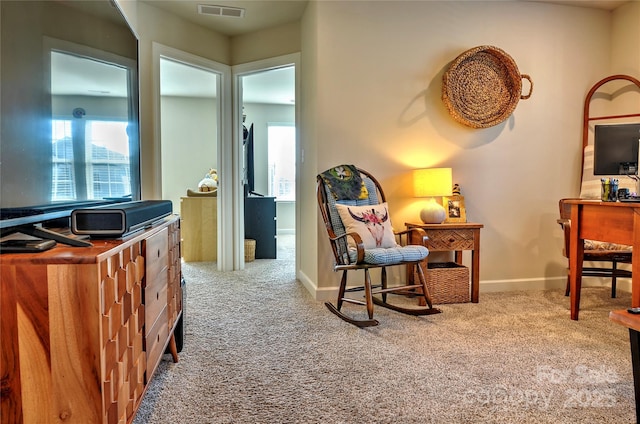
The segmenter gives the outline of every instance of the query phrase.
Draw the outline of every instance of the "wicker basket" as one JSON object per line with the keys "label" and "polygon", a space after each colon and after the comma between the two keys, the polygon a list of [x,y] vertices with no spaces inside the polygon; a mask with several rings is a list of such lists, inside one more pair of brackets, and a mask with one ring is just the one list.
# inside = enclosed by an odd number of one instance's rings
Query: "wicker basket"
{"label": "wicker basket", "polygon": [[427,282],[427,286],[430,292],[434,304],[462,303],[466,303],[470,301],[470,290],[469,269],[466,267],[453,262],[447,262],[445,263],[428,263]]}
{"label": "wicker basket", "polygon": [[251,262],[255,260],[256,240],[250,239],[245,239],[244,242],[244,256],[245,262]]}
{"label": "wicker basket", "polygon": [[[505,120],[512,114],[520,99],[528,99],[531,95],[533,84],[531,78],[525,74],[520,74],[515,61],[505,52],[497,47],[489,46],[478,46],[462,53],[452,62],[443,77],[442,99],[451,115],[456,121],[473,128],[486,128],[499,124]],[[522,78],[529,80],[530,89],[528,94],[522,95]]]}

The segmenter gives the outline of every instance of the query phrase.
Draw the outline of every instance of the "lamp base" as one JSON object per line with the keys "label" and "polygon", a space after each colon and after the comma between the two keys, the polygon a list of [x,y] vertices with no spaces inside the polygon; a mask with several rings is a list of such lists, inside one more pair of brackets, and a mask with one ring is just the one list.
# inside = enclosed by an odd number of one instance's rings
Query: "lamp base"
{"label": "lamp base", "polygon": [[446,216],[446,212],[442,205],[438,204],[433,198],[428,202],[426,203],[424,208],[420,211],[420,217],[423,223],[428,224],[440,224],[445,220]]}

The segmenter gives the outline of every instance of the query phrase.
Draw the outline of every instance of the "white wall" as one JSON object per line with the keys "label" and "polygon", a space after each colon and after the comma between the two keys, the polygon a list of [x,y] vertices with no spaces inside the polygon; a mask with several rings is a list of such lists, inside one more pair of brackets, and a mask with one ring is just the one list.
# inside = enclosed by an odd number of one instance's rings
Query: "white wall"
{"label": "white wall", "polygon": [[230,39],[231,60],[230,64],[234,65],[247,63],[264,59],[268,59],[293,53],[298,53],[300,50],[300,22],[293,22],[276,27],[241,35],[235,36]]}
{"label": "white wall", "polygon": [[173,209],[175,213],[180,213],[180,198],[187,195],[187,189],[197,190],[198,184],[211,168],[218,169],[217,150],[217,115],[215,98],[194,98],[167,96],[163,96],[161,101],[162,147],[162,198],[173,202]]}
{"label": "white wall", "polygon": [[[559,199],[578,195],[583,100],[591,85],[610,73],[612,18],[608,11],[528,2],[404,2],[372,2],[318,2],[307,9],[303,22],[302,63],[314,62],[313,72],[303,66],[304,87],[315,86],[317,91],[304,91],[302,109],[314,107],[313,113],[304,113],[302,144],[305,150],[304,197],[299,200],[307,205],[315,203],[314,175],[339,163],[353,163],[371,171],[379,178],[390,200],[391,212],[396,228],[417,219],[419,206],[407,189],[411,169],[434,166],[450,166],[466,200],[468,221],[484,223],[481,239],[481,291],[508,283],[515,287],[542,287],[564,282],[566,262],[561,254],[562,236],[556,221]],[[466,128],[451,119],[441,101],[441,79],[450,61],[467,49],[486,44],[500,47],[513,57],[522,73],[530,74],[535,85],[530,100],[521,100],[513,115],[505,123],[483,130]],[[310,288],[335,288],[339,276],[330,272],[333,259],[316,208],[313,214],[301,214],[302,239],[318,234],[317,272],[308,259],[302,261],[300,276]]]}
{"label": "white wall", "polygon": [[[610,74],[624,74],[640,79],[640,2],[635,1],[627,4],[615,10],[612,19],[613,24]],[[614,111],[621,114],[633,112],[637,113],[640,103],[640,93],[636,92],[631,92],[623,87],[622,91],[616,96],[616,107]]]}
{"label": "white wall", "polygon": [[611,54],[611,61],[612,65],[611,70],[612,74],[622,73],[632,75],[638,78],[638,71],[640,67],[640,2],[634,1],[626,4],[613,12],[613,24]]}

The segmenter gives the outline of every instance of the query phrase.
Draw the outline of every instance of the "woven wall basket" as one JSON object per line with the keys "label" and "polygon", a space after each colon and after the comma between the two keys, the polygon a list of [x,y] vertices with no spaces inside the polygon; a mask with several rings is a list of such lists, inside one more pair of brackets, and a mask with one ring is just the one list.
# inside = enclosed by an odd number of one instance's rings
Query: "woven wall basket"
{"label": "woven wall basket", "polygon": [[[520,99],[528,99],[531,95],[533,88],[533,83],[529,75],[520,73],[514,60],[505,52],[497,47],[489,46],[478,46],[462,53],[452,62],[443,77],[442,99],[451,115],[456,121],[473,128],[485,128],[497,125],[505,120],[512,114]],[[528,94],[522,95],[522,79],[528,79],[530,87]]]}

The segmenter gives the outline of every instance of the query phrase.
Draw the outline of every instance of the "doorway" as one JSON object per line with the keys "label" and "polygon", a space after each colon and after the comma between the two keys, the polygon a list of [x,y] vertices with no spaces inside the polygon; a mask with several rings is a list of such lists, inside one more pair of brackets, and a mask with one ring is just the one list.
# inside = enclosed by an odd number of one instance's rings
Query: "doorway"
{"label": "doorway", "polygon": [[157,177],[160,182],[160,194],[163,199],[172,201],[174,213],[180,213],[182,198],[186,197],[189,190],[198,191],[198,183],[214,168],[218,175],[218,190],[215,198],[217,267],[222,271],[233,270],[233,252],[219,247],[233,245],[235,239],[233,229],[239,225],[233,221],[235,199],[231,183],[235,178],[232,165],[231,120],[228,112],[230,96],[230,76],[229,67],[194,55],[154,43],[153,47],[156,94],[156,133],[159,144],[158,160],[160,167]]}
{"label": "doorway", "polygon": [[[253,154],[252,169],[247,169],[247,161],[244,160],[243,183],[249,185],[249,190],[260,195],[276,198],[276,259],[296,259],[296,174],[297,141],[296,120],[296,66],[291,57],[281,58],[279,63],[270,62],[262,62],[234,67],[238,89],[237,93],[241,106],[243,125],[251,129]],[[288,151],[283,153],[282,146],[288,146]]]}

